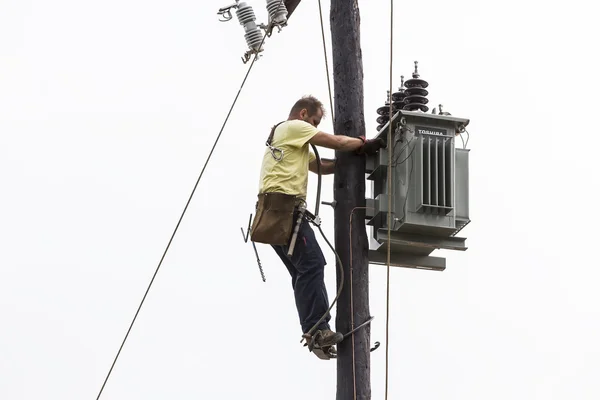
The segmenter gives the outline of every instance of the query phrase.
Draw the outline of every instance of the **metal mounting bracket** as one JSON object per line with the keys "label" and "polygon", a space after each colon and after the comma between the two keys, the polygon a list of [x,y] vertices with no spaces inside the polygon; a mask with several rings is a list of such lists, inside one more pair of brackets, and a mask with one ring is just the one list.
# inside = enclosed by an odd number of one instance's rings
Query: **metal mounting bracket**
{"label": "metal mounting bracket", "polygon": [[324,205],[328,205],[335,209],[336,205],[337,205],[337,201],[335,200],[331,202],[322,201],[321,204]]}

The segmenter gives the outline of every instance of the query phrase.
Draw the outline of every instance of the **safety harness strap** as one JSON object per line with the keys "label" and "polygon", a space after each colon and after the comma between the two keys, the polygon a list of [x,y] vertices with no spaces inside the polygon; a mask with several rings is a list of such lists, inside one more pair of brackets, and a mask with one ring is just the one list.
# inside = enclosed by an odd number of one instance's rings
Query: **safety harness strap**
{"label": "safety harness strap", "polygon": [[277,127],[285,121],[282,121],[272,127],[270,134],[265,144],[269,149],[273,157],[276,161],[280,161],[283,159],[284,153],[282,149],[272,146],[273,136],[274,138],[274,133]]}
{"label": "safety harness strap", "polygon": [[271,146],[274,135],[274,133],[277,127],[285,121],[282,121],[273,126],[271,130],[270,134],[266,142],[267,147],[268,146]]}

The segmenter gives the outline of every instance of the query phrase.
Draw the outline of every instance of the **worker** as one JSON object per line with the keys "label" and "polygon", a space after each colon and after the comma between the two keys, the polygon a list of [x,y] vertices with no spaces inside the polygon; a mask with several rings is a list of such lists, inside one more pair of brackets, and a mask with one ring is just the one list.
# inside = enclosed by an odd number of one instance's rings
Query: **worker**
{"label": "worker", "polygon": [[[301,211],[301,205],[306,205],[308,171],[318,173],[316,156],[309,150],[309,144],[339,151],[353,151],[359,154],[373,154],[387,146],[381,138],[369,140],[341,135],[335,135],[322,132],[318,128],[325,111],[322,103],[313,96],[304,96],[293,105],[287,120],[274,126],[271,132],[263,158],[260,176],[259,192],[256,212],[251,231],[251,239],[255,242],[270,244],[287,268],[291,276],[297,310],[302,330],[305,334],[327,313],[329,302],[324,280],[324,268],[326,261],[306,216],[302,217],[292,256],[287,256],[294,226]],[[343,334],[331,330],[329,323],[331,316],[327,314],[313,335],[316,344],[322,348],[333,346],[343,340]],[[320,173],[325,175],[334,173],[335,161],[322,159]]]}

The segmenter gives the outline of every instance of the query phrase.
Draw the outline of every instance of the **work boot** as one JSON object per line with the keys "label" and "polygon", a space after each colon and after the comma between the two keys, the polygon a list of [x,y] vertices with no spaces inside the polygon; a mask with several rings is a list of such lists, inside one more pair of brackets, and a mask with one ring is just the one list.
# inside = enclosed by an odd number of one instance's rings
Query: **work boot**
{"label": "work boot", "polygon": [[319,331],[315,336],[315,344],[322,348],[325,347],[332,346],[339,343],[343,340],[343,334],[336,332],[332,331],[329,329],[324,329]]}

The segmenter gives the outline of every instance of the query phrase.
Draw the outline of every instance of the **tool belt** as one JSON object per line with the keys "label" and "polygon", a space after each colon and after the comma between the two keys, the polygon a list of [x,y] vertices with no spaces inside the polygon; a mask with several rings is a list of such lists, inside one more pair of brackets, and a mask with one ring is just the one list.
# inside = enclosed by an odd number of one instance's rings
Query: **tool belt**
{"label": "tool belt", "polygon": [[295,208],[305,201],[296,196],[282,193],[271,192],[258,194],[258,200],[256,206],[256,211],[251,230],[251,240],[255,242],[274,245],[288,245],[291,238],[294,222],[293,220]]}

